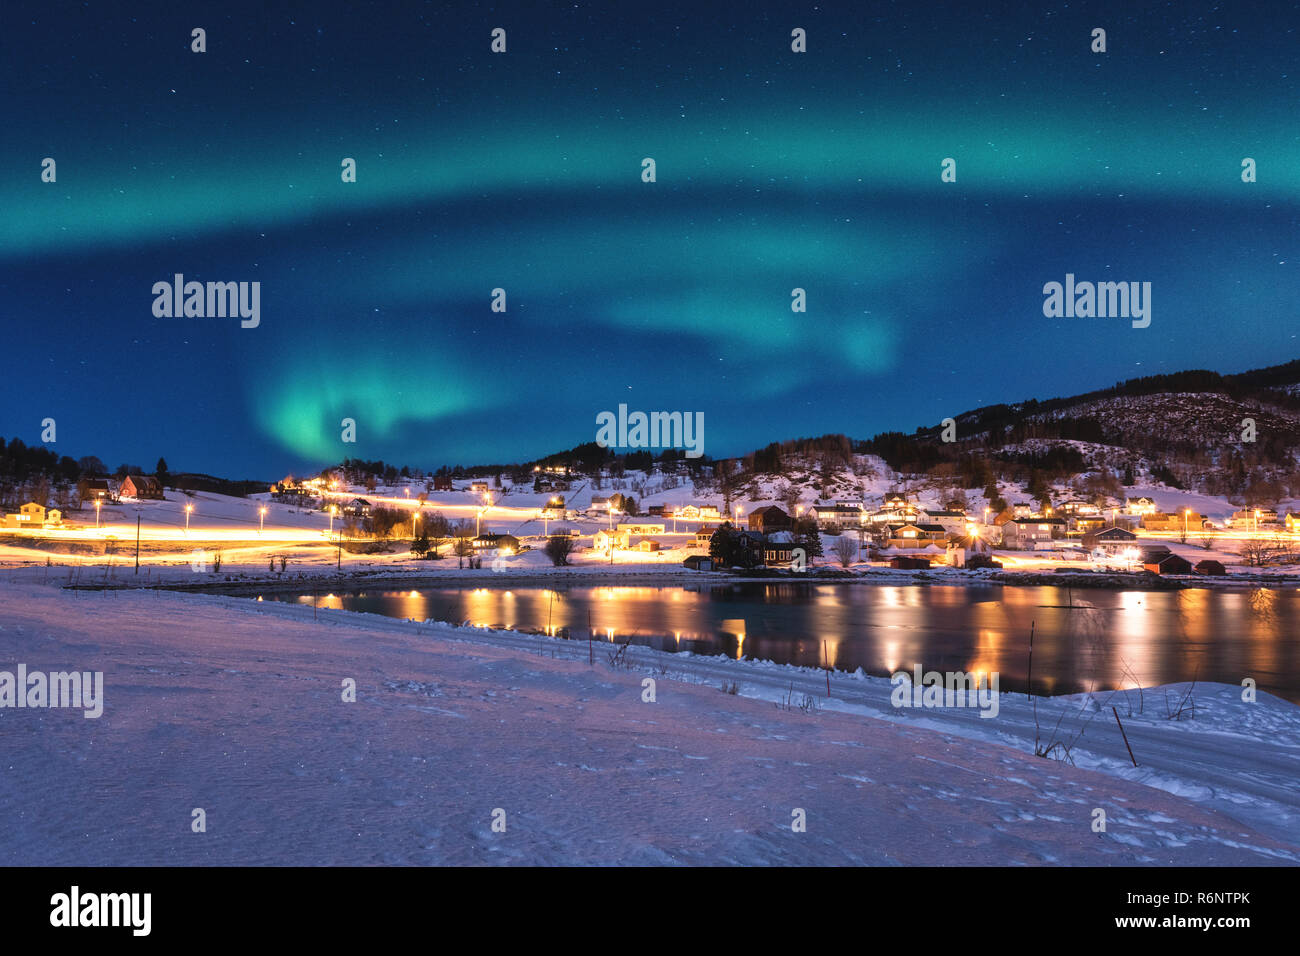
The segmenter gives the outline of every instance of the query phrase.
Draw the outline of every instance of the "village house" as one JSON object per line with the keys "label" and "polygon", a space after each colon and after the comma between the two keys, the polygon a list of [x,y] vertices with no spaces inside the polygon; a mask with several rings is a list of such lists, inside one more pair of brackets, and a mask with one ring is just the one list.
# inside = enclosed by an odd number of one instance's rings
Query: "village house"
{"label": "village house", "polygon": [[644,535],[663,534],[666,526],[662,523],[637,521],[635,522],[623,522],[618,525],[618,530],[629,535]]}
{"label": "village house", "polygon": [[1144,497],[1130,497],[1126,499],[1126,504],[1125,509],[1128,514],[1133,515],[1148,515],[1156,512],[1156,505],[1152,498]]}
{"label": "village house", "polygon": [[570,482],[564,479],[552,476],[539,476],[534,480],[533,489],[535,493],[547,493],[563,491],[568,491],[570,488]]}
{"label": "village house", "polygon": [[769,567],[786,566],[791,565],[794,545],[790,542],[767,539],[762,545],[764,565]]}
{"label": "village house", "polygon": [[451,476],[439,475],[432,478],[433,491],[450,491],[455,490]]}
{"label": "village house", "polygon": [[512,535],[501,533],[483,533],[471,539],[471,545],[476,555],[512,555],[518,552],[520,545],[519,539]]}
{"label": "village house", "polygon": [[599,496],[593,495],[588,508],[588,512],[608,512],[610,509],[610,499],[605,496]]}
{"label": "village house", "polygon": [[847,527],[859,527],[866,518],[866,512],[859,508],[837,503],[833,505],[814,505],[811,510],[813,516],[821,530],[835,531]]}
{"label": "village house", "polygon": [[898,508],[883,510],[871,513],[866,516],[867,522],[874,525],[886,525],[896,523],[914,523],[918,521],[920,516],[918,509],[908,506]]}
{"label": "village house", "polygon": [[1162,556],[1151,555],[1155,559],[1147,562],[1144,558],[1143,569],[1156,574],[1193,574],[1193,566],[1188,560],[1176,554],[1170,553]]}
{"label": "village house", "polygon": [[899,523],[888,526],[887,543],[889,547],[908,549],[924,548],[932,544],[941,545],[946,541],[947,533],[941,525],[932,524]]}
{"label": "village house", "polygon": [[107,504],[113,497],[113,492],[109,480],[105,478],[91,478],[82,480],[79,486],[81,490],[83,504],[93,505],[94,501],[98,500]]}
{"label": "village house", "polygon": [[1041,545],[1063,537],[1066,531],[1066,520],[1059,518],[1037,517],[1025,517],[1012,519],[1002,526],[1004,548],[1016,550],[1033,550]]}
{"label": "village house", "polygon": [[706,555],[690,555],[683,562],[683,566],[692,570],[707,571],[711,571],[715,569],[715,563],[713,559]]}
{"label": "village house", "polygon": [[1095,504],[1082,499],[1072,499],[1062,503],[1058,510],[1066,515],[1087,516],[1092,516],[1099,515],[1101,511],[1100,507]]}
{"label": "village house", "polygon": [[959,535],[967,533],[967,527],[971,520],[963,510],[925,510],[921,516],[927,524],[933,524],[940,525],[948,534]]}
{"label": "village house", "polygon": [[164,496],[162,487],[157,478],[152,476],[128,475],[123,481],[119,490],[120,496],[138,499],[149,499],[162,500]]}
{"label": "village house", "polygon": [[554,496],[545,504],[541,510],[543,516],[549,518],[563,518],[566,513],[565,501],[563,497]]}
{"label": "village house", "polygon": [[882,509],[888,511],[895,511],[903,509],[907,507],[907,502],[904,495],[896,494],[888,494],[883,498]]}
{"label": "village house", "polygon": [[595,534],[593,541],[594,549],[601,552],[608,552],[611,548],[618,549],[626,549],[630,543],[630,534],[620,529],[602,529]]}
{"label": "village house", "polygon": [[711,526],[706,526],[699,529],[695,534],[694,541],[695,547],[707,550],[709,548],[715,528]]}
{"label": "village house", "polygon": [[905,570],[927,570],[931,567],[929,558],[909,556],[895,556],[888,561],[891,568]]}
{"label": "village house", "polygon": [[1134,546],[1138,536],[1132,531],[1112,526],[1085,533],[1082,539],[1083,546],[1090,550],[1101,550],[1109,552],[1115,552]]}
{"label": "village house", "polygon": [[1300,513],[1296,513],[1288,512],[1285,517],[1285,527],[1288,532],[1293,533],[1300,533]]}
{"label": "village house", "polygon": [[371,512],[371,503],[366,499],[358,497],[349,502],[343,506],[342,511],[345,516],[354,517],[368,517]]}
{"label": "village house", "polygon": [[1205,559],[1196,564],[1194,569],[1197,574],[1214,576],[1223,575],[1227,573],[1226,567],[1219,561],[1210,559]]}
{"label": "village house", "polygon": [[1142,515],[1141,525],[1144,530],[1170,532],[1180,532],[1185,529],[1190,532],[1200,530],[1206,518],[1198,513],[1189,511],[1172,513],[1154,512]]}
{"label": "village house", "polygon": [[1229,524],[1235,528],[1255,529],[1282,524],[1277,511],[1271,508],[1248,508],[1235,511]]}
{"label": "village house", "polygon": [[1069,532],[1080,534],[1087,534],[1088,532],[1100,530],[1107,526],[1106,517],[1100,514],[1089,514],[1075,513],[1066,518]]}
{"label": "village house", "polygon": [[749,530],[763,533],[790,528],[792,523],[789,514],[777,505],[771,505],[758,508],[750,513],[748,520]]}
{"label": "village house", "polygon": [[23,529],[57,527],[62,524],[62,512],[58,509],[47,509],[41,504],[34,502],[29,502],[20,506],[17,513],[6,514],[4,520],[4,527]]}

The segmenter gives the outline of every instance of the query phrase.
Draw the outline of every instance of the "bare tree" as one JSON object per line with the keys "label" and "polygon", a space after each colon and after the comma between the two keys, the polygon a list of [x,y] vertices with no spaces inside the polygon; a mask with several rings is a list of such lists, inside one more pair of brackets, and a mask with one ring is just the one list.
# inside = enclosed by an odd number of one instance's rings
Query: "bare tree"
{"label": "bare tree", "polygon": [[1238,550],[1243,560],[1248,566],[1255,567],[1262,565],[1269,552],[1270,548],[1268,540],[1262,537],[1256,536],[1242,540]]}
{"label": "bare tree", "polygon": [[833,553],[842,567],[847,569],[857,557],[858,551],[858,545],[849,534],[841,534],[836,540],[832,548]]}
{"label": "bare tree", "polygon": [[568,560],[575,547],[574,539],[566,535],[556,535],[549,538],[545,547],[545,553],[556,567],[568,565]]}

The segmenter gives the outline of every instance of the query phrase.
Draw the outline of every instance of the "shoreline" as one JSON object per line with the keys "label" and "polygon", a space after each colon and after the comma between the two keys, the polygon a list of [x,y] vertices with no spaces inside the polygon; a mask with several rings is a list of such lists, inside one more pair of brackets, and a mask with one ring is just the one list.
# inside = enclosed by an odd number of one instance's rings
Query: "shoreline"
{"label": "shoreline", "polygon": [[[1092,590],[1138,591],[1272,589],[1300,588],[1300,576],[1163,577],[1146,572],[1026,571],[901,570],[878,568],[853,573],[831,568],[798,573],[783,570],[766,573],[691,570],[678,567],[654,571],[575,568],[564,570],[506,570],[460,569],[437,572],[384,569],[339,572],[331,569],[270,576],[240,571],[199,573],[205,576],[221,576],[222,580],[150,580],[145,584],[126,568],[131,580],[113,579],[83,582],[75,579],[78,566],[72,566],[69,582],[60,586],[69,590],[155,590],[200,593],[244,593],[250,590],[296,591],[322,587],[336,588],[383,587],[397,588],[450,586],[483,588],[576,586],[685,587],[695,584],[802,584],[878,586],[1040,587]],[[80,566],[93,573],[102,570],[99,566]],[[36,563],[28,569],[45,567]]]}

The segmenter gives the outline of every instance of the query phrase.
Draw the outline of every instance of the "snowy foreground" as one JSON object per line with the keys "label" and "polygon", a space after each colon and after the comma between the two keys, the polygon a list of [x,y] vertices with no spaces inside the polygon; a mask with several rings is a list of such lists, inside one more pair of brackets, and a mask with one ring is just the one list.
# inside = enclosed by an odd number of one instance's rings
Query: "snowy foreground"
{"label": "snowy foreground", "polygon": [[[152,592],[72,592],[0,579],[0,669],[104,671],[104,715],[88,720],[76,709],[0,709],[0,809],[5,825],[0,864],[871,864],[1294,865],[1300,861],[1300,708],[1268,695],[1243,705],[1238,687],[1197,685],[1195,719],[1168,720],[1165,707],[1186,688],[1066,698],[1038,703],[1043,740],[1074,740],[1074,766],[1033,756],[1034,719],[1025,696],[1003,694],[996,719],[979,718],[977,710],[895,710],[887,679],[833,673],[829,700],[824,672],[629,647],[617,664],[612,646],[328,611],[218,596]],[[1116,705],[1140,766],[1133,768],[1109,707]],[[343,702],[341,684],[355,679],[356,703]],[[191,832],[196,807],[206,814],[206,833]],[[642,702],[646,677],[655,679],[657,701]],[[1094,809],[1107,813],[1106,833],[1093,832]],[[806,833],[791,828],[800,810],[806,817]]]}

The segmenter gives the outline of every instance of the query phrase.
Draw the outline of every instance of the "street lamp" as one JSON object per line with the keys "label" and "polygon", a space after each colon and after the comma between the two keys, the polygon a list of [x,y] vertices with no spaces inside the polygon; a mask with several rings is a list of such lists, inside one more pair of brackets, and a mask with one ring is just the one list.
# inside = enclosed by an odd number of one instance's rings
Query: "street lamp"
{"label": "street lamp", "polygon": [[189,531],[190,515],[193,509],[193,505],[188,503],[185,507],[186,517],[185,533],[188,535]]}
{"label": "street lamp", "polygon": [[1184,531],[1183,536],[1185,540],[1188,533],[1188,526],[1190,511],[1188,508],[1184,508]]}
{"label": "street lamp", "polygon": [[267,511],[267,507],[263,506],[259,508],[259,535],[261,535],[264,529],[264,518]]}
{"label": "street lamp", "polygon": [[329,508],[330,522],[329,528],[329,532],[332,536],[332,531],[334,516],[336,512],[336,506],[331,504]]}
{"label": "street lamp", "polygon": [[96,511],[96,524],[97,530],[100,526],[100,511],[102,504],[102,500],[97,498],[94,503]]}

